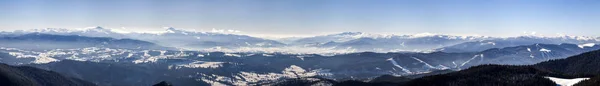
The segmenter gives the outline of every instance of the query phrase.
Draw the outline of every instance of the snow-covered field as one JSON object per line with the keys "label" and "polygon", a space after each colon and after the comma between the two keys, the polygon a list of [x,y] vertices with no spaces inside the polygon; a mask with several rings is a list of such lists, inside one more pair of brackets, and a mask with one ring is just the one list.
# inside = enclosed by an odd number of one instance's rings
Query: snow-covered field
{"label": "snow-covered field", "polygon": [[588,80],[590,78],[581,78],[567,79],[552,77],[545,77],[551,80],[557,84],[557,85],[564,86],[573,86],[575,84],[580,82],[584,80]]}

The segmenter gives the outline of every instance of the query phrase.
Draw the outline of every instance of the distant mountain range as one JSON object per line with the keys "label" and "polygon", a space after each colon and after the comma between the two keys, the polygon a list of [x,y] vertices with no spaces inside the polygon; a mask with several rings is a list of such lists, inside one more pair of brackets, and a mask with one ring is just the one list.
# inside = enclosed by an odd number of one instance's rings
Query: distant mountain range
{"label": "distant mountain range", "polygon": [[1,32],[4,34],[20,35],[24,34],[37,33],[45,34],[62,35],[73,35],[91,37],[99,37],[124,38],[133,39],[151,42],[162,46],[171,47],[194,50],[214,48],[229,48],[252,47],[265,47],[284,46],[285,44],[276,41],[253,37],[242,35],[226,34],[210,32],[201,32],[189,31],[181,30],[169,27],[164,32],[158,33],[121,33],[114,30],[100,27],[93,27],[75,30],[71,29],[55,28],[40,29],[26,30],[22,30],[10,32]]}
{"label": "distant mountain range", "polygon": [[[425,84],[429,85],[466,85],[470,84],[489,85],[493,84],[504,85],[517,85],[513,82],[529,84],[533,81],[537,82],[541,85],[550,85],[555,83],[542,76],[549,76],[561,78],[574,78],[586,76],[595,76],[593,59],[583,58],[588,60],[570,59],[580,56],[574,56],[566,60],[556,60],[583,53],[600,49],[598,38],[578,36],[545,37],[537,36],[502,37],[474,36],[460,36],[429,34],[397,35],[370,34],[359,32],[346,32],[320,36],[296,38],[283,38],[286,40],[273,40],[241,35],[210,32],[199,32],[168,28],[164,32],[156,33],[127,33],[100,27],[93,27],[78,30],[66,29],[47,29],[25,30],[9,32],[0,32],[0,62],[10,65],[31,66],[56,72],[66,76],[81,79],[99,85],[105,85],[109,86],[151,85],[164,81],[177,85],[256,85],[301,84],[305,82],[332,85],[374,84],[385,85],[413,85],[424,82],[435,81],[442,84]],[[492,77],[498,77],[502,79],[519,79],[512,82],[494,81]],[[533,66],[501,66],[503,65],[535,65]],[[481,84],[478,80],[486,80],[488,84]],[[574,64],[571,60],[578,60]],[[468,78],[458,76],[472,77]]]}
{"label": "distant mountain range", "polygon": [[150,42],[143,41],[131,39],[117,39],[105,37],[89,37],[74,35],[57,35],[37,33],[31,33],[27,34],[7,36],[0,36],[0,47],[16,48],[30,50],[41,50],[64,49],[82,48],[91,47],[99,47],[112,48],[135,49],[175,49],[173,48],[163,47]]}
{"label": "distant mountain range", "polygon": [[244,47],[279,47],[287,45],[285,44],[271,40],[253,37],[242,35],[226,34],[206,32],[196,32],[174,29],[176,28],[167,28],[166,32],[164,33],[153,34],[149,33],[132,33],[127,35],[131,38],[144,40],[167,46],[181,48],[185,49],[198,50],[213,48],[227,48],[234,49]]}
{"label": "distant mountain range", "polygon": [[439,51],[450,52],[474,52],[481,51],[493,48],[500,48],[514,46],[525,45],[536,44],[536,43],[555,44],[567,43],[576,44],[581,44],[578,46],[582,47],[593,46],[600,43],[598,39],[596,39],[589,37],[572,36],[552,37],[548,37],[528,36],[518,36],[520,37],[498,38],[491,39],[469,42],[462,43],[455,45],[449,46],[442,48],[438,49]]}
{"label": "distant mountain range", "polygon": [[[0,32],[4,35],[26,34],[35,33],[59,35],[74,35],[92,37],[109,37],[119,39],[126,38],[151,42],[162,46],[190,50],[208,50],[233,49],[239,51],[250,51],[273,50],[272,48],[295,48],[299,51],[306,50],[306,48],[321,48],[331,50],[341,50],[355,52],[424,52],[438,51],[451,52],[474,52],[481,51],[492,48],[499,48],[523,45],[529,45],[538,43],[547,44],[553,44],[568,43],[575,44],[600,43],[600,38],[580,36],[563,36],[553,37],[531,36],[505,37],[473,36],[463,36],[443,35],[427,33],[410,35],[397,35],[373,34],[358,32],[345,32],[334,34],[310,37],[305,37],[283,38],[280,40],[273,40],[243,35],[219,33],[215,32],[202,32],[182,30],[170,27],[166,28],[164,32],[153,33],[121,32],[118,30],[99,27],[91,27],[82,29],[69,29],[53,28],[26,30],[21,30],[10,32]],[[272,49],[253,49],[255,48],[270,48]]]}
{"label": "distant mountain range", "polygon": [[342,33],[320,36],[310,37],[299,39],[291,44],[306,46],[324,47],[327,48],[331,47],[339,49],[355,49],[360,52],[369,51],[382,52],[405,51],[422,51],[448,46],[465,42],[481,40],[487,39],[492,37],[478,36],[458,36],[444,35],[426,34],[404,35],[390,35],[374,34],[370,34],[358,32],[346,32]]}
{"label": "distant mountain range", "polygon": [[475,52],[482,51],[487,49],[508,47],[524,45],[529,45],[538,43],[549,44],[555,44],[568,43],[575,44],[598,43],[600,42],[598,38],[579,36],[567,36],[553,37],[531,36],[507,37],[470,36],[463,36],[441,35],[427,33],[410,35],[393,35],[371,34],[356,32],[345,32],[343,33],[303,38],[289,43],[293,45],[304,46],[310,46],[341,49],[354,49],[360,52],[368,51],[375,52],[386,52],[409,51],[433,51],[456,52]]}

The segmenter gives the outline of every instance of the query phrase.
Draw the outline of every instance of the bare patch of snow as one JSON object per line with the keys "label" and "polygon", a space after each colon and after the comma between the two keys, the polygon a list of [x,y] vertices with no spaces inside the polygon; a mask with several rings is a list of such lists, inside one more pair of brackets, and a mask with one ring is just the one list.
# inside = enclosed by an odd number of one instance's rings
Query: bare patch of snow
{"label": "bare patch of snow", "polygon": [[181,64],[177,65],[176,69],[180,69],[181,67],[192,68],[218,68],[222,66],[222,64],[226,63],[224,62],[213,62],[197,61],[193,61],[195,62],[191,62],[186,64]]}
{"label": "bare patch of snow", "polygon": [[564,86],[573,86],[573,85],[578,83],[584,80],[587,80],[591,78],[581,78],[567,79],[552,77],[545,77],[551,80],[557,84],[557,85]]}
{"label": "bare patch of snow", "polygon": [[216,75],[198,74],[202,77],[201,80],[207,82],[208,82],[214,85],[217,84],[222,84],[222,82],[230,83],[237,86],[245,86],[250,85],[257,84],[257,82],[269,81],[273,81],[282,79],[293,78],[300,78],[317,76],[328,76],[332,75],[326,70],[316,69],[318,70],[311,70],[309,71],[295,65],[291,65],[291,66],[285,69],[280,73],[265,73],[245,72],[241,72],[234,76],[230,77]]}
{"label": "bare patch of snow", "polygon": [[483,58],[483,54],[479,55],[476,55],[474,56],[470,59],[462,63],[459,67],[461,67],[465,65],[470,62],[470,61],[475,59],[475,58],[479,57]]}
{"label": "bare patch of snow", "polygon": [[207,79],[199,79],[209,84],[211,84],[211,86],[227,86],[227,85],[216,81],[212,81]]}
{"label": "bare patch of snow", "polygon": [[393,58],[390,58],[386,60],[389,61],[395,66],[401,69],[403,69],[401,70],[407,73],[412,73],[410,70],[406,69],[398,64]]}
{"label": "bare patch of snow", "polygon": [[421,63],[425,64],[426,66],[432,69],[436,69],[443,70],[448,69],[448,68],[442,65],[440,65],[437,67],[435,67],[429,64],[424,61],[422,61],[422,60],[415,57],[411,57],[414,59],[420,62]]}
{"label": "bare patch of snow", "polygon": [[596,45],[595,43],[588,43],[584,44],[578,45],[579,48],[592,47]]}
{"label": "bare patch of snow", "polygon": [[534,58],[536,57],[532,55],[534,54],[530,54],[530,56],[528,57]]}
{"label": "bare patch of snow", "polygon": [[545,52],[551,52],[551,50],[543,48],[542,48],[538,51]]}
{"label": "bare patch of snow", "polygon": [[237,54],[230,53],[226,53],[225,55],[224,53],[224,56],[237,57],[241,57],[241,55]]}
{"label": "bare patch of snow", "polygon": [[60,61],[54,58],[43,56],[40,57],[36,58],[36,59],[33,63],[39,64],[48,63],[58,61]]}
{"label": "bare patch of snow", "polygon": [[262,56],[269,57],[273,57],[275,55],[266,54],[262,54]]}

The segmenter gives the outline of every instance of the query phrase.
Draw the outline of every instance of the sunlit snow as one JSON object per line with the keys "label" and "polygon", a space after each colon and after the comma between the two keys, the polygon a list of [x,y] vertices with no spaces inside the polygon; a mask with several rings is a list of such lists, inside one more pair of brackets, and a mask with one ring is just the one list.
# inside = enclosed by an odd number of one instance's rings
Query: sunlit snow
{"label": "sunlit snow", "polygon": [[395,66],[401,69],[403,70],[401,71],[403,71],[410,74],[411,73],[412,73],[410,70],[406,69],[398,64],[393,58],[390,58],[386,60],[389,61]]}
{"label": "sunlit snow", "polygon": [[538,51],[545,52],[550,52],[552,51],[544,48],[542,48]]}
{"label": "sunlit snow", "polygon": [[579,48],[591,47],[595,46],[595,43],[588,43],[584,44],[578,45]]}
{"label": "sunlit snow", "polygon": [[573,86],[573,85],[578,83],[584,80],[587,80],[591,78],[581,78],[567,79],[552,77],[545,77],[551,80],[557,84],[557,85],[564,86]]}

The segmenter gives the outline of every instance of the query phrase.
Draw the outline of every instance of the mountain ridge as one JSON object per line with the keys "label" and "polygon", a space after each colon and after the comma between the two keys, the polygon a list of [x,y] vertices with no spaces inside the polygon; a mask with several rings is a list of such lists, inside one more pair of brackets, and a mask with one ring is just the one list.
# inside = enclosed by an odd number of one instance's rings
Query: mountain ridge
{"label": "mountain ridge", "polygon": [[159,46],[153,43],[144,41],[124,38],[125,39],[116,39],[108,37],[90,37],[75,35],[57,35],[37,33],[26,34],[13,36],[4,36],[0,37],[0,42],[1,42],[0,46],[4,47],[15,48],[27,49],[36,50],[61,49],[81,48],[88,47],[101,47],[114,48],[137,49],[171,49],[171,48]]}

